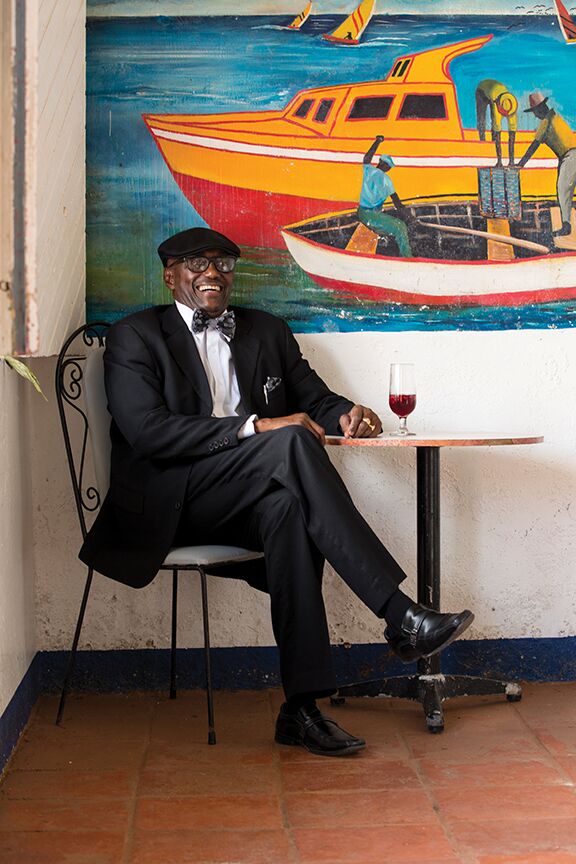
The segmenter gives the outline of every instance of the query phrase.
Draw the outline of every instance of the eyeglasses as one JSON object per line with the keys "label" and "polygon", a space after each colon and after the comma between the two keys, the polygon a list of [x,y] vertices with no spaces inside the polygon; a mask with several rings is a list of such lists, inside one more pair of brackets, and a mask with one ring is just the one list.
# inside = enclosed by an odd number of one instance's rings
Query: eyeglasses
{"label": "eyeglasses", "polygon": [[235,268],[237,258],[230,256],[222,257],[218,256],[210,257],[200,256],[198,257],[185,257],[174,262],[167,266],[171,267],[176,265],[182,263],[192,272],[197,273],[201,273],[207,270],[210,264],[213,263],[217,270],[222,273],[231,273]]}

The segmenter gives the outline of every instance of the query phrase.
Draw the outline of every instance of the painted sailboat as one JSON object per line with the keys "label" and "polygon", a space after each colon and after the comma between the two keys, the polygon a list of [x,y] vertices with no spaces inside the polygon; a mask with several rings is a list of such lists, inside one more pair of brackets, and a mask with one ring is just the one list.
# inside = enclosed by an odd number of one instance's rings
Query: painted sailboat
{"label": "painted sailboat", "polygon": [[576,20],[572,17],[567,9],[561,1],[562,0],[554,0],[559,24],[565,40],[569,44],[576,44]]}
{"label": "painted sailboat", "polygon": [[350,15],[334,30],[331,33],[323,34],[323,39],[334,43],[350,45],[354,45],[358,44],[374,12],[375,0],[362,0],[354,12]]}
{"label": "painted sailboat", "polygon": [[300,14],[288,25],[288,29],[299,30],[306,21],[310,15],[312,10],[312,0],[309,0],[306,6]]}
{"label": "painted sailboat", "polygon": [[[401,200],[408,202],[426,196],[443,196],[449,187],[452,198],[470,199],[478,194],[477,168],[494,166],[494,144],[490,141],[480,141],[477,129],[463,127],[456,88],[449,68],[452,61],[482,48],[492,37],[486,34],[471,39],[396,57],[385,79],[315,87],[299,91],[282,109],[189,114],[146,114],[143,118],[179,188],[208,224],[220,227],[242,245],[282,249],[280,227],[328,211],[345,210],[357,204],[361,185],[363,157],[378,133],[386,136],[386,152],[394,158],[393,181]],[[522,170],[523,193],[526,198],[547,198],[555,196],[558,159],[544,144]],[[529,147],[534,132],[518,129],[515,142],[519,151]]]}
{"label": "painted sailboat", "polygon": [[[379,301],[412,305],[513,306],[576,299],[576,249],[563,251],[555,246],[554,236],[556,200],[549,200],[524,202],[522,218],[514,221],[494,220],[482,214],[477,201],[423,201],[409,206],[411,218],[408,227],[413,258],[401,257],[396,242],[389,236],[379,237],[360,224],[355,210],[321,215],[283,228],[282,234],[288,250],[296,262],[316,283],[329,290]],[[385,208],[394,215],[394,207]]]}

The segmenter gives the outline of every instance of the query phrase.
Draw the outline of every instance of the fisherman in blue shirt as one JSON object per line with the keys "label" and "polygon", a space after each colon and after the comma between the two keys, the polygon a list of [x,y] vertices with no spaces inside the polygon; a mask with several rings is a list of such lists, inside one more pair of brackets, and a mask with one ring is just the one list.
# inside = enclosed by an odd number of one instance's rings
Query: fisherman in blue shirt
{"label": "fisherman in blue shirt", "polygon": [[[400,256],[405,257],[413,257],[407,229],[403,219],[411,219],[410,213],[398,196],[395,190],[394,185],[388,173],[394,165],[392,157],[388,155],[381,155],[376,166],[372,165],[371,161],[378,147],[384,139],[383,135],[378,135],[363,158],[363,179],[358,211],[358,220],[380,236],[390,235],[397,243]],[[389,197],[393,201],[399,217],[382,211],[382,206]]]}

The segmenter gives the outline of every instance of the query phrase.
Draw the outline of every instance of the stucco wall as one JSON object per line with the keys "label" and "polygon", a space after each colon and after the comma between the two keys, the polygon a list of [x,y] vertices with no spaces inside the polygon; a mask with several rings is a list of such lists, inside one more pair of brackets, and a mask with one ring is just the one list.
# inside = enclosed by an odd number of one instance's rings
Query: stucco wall
{"label": "stucco wall", "polygon": [[29,494],[26,419],[27,385],[2,362],[0,368],[0,443],[0,595],[2,599],[0,605],[0,715],[7,705],[28,668],[36,650],[33,595],[31,506]]}
{"label": "stucco wall", "polygon": [[[473,638],[566,636],[576,634],[576,603],[574,591],[575,517],[572,500],[576,476],[576,421],[572,407],[576,400],[576,333],[569,330],[489,333],[451,332],[306,335],[299,337],[305,355],[334,388],[379,410],[387,430],[396,423],[387,406],[388,364],[394,360],[415,362],[418,381],[418,406],[410,424],[419,431],[484,431],[546,435],[546,443],[532,446],[450,450],[442,452],[442,518],[443,594],[445,607],[471,606],[478,616],[468,635]],[[33,399],[31,465],[33,481],[37,640],[39,649],[56,649],[69,646],[86,570],[76,559],[79,537],[57,423],[53,397],[49,404]],[[415,591],[415,453],[409,450],[343,451],[333,448],[330,455],[346,480],[359,508],[409,573],[408,589]],[[169,634],[169,576],[164,573],[148,588],[137,592],[99,577],[95,582],[82,642],[84,648],[167,646]],[[266,598],[240,584],[213,579],[210,585],[214,645],[273,645]],[[328,570],[325,588],[333,641],[368,642],[381,640],[381,625],[334,574]],[[198,584],[184,579],[181,604],[181,647],[201,645]],[[50,389],[54,361],[36,361],[35,369]]]}

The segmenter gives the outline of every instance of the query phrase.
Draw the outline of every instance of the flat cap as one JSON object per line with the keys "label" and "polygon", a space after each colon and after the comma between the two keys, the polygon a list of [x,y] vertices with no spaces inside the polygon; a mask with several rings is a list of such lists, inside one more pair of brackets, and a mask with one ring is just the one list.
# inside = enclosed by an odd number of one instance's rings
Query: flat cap
{"label": "flat cap", "polygon": [[241,253],[240,248],[232,241],[224,235],[212,229],[203,227],[197,227],[182,231],[164,240],[158,247],[158,254],[165,267],[169,258],[180,258],[192,255],[197,255],[209,249],[218,249],[235,257],[240,257]]}
{"label": "flat cap", "polygon": [[382,163],[387,165],[394,168],[395,164],[393,158],[389,155],[385,154],[381,154],[379,158],[379,163]]}

